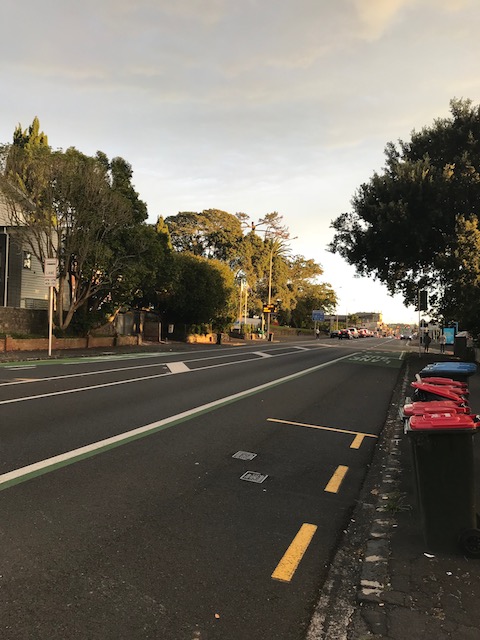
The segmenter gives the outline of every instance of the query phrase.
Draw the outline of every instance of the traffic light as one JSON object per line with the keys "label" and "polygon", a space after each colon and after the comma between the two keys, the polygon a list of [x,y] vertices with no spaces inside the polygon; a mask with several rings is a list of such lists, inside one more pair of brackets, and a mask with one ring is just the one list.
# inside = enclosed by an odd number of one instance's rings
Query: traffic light
{"label": "traffic light", "polygon": [[428,299],[427,290],[420,290],[419,293],[419,310],[422,311],[426,311],[428,308]]}
{"label": "traffic light", "polygon": [[272,303],[270,304],[265,304],[263,307],[263,313],[273,313],[277,311],[277,305],[276,305]]}

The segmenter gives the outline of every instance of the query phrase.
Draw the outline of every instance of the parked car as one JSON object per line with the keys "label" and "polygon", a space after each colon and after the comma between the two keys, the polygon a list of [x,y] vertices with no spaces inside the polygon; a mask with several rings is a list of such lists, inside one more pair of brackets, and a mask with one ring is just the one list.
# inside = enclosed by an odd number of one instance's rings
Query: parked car
{"label": "parked car", "polygon": [[343,329],[339,331],[338,339],[353,339],[353,335],[351,333],[349,329]]}
{"label": "parked car", "polygon": [[338,331],[340,330],[334,330],[330,332],[330,338],[338,338],[340,332]]}
{"label": "parked car", "polygon": [[359,333],[356,327],[349,327],[348,330],[351,334],[353,338],[357,338],[359,337]]}

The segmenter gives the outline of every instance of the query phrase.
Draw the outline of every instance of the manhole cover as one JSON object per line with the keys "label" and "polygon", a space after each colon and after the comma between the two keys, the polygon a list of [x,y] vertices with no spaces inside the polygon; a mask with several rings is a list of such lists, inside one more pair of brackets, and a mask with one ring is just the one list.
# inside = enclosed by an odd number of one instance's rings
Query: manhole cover
{"label": "manhole cover", "polygon": [[269,475],[258,473],[259,472],[246,471],[240,478],[240,479],[256,483],[262,483],[268,476]]}
{"label": "manhole cover", "polygon": [[257,455],[258,454],[250,452],[244,451],[237,451],[232,457],[237,459],[246,460],[253,460]]}

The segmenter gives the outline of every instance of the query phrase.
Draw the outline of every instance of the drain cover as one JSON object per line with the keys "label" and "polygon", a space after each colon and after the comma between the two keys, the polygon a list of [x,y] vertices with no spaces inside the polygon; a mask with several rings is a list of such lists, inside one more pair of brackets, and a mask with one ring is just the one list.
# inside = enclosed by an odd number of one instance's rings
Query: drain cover
{"label": "drain cover", "polygon": [[237,459],[246,460],[253,460],[257,455],[258,454],[250,452],[244,451],[237,451],[232,457]]}
{"label": "drain cover", "polygon": [[268,476],[268,475],[256,472],[250,471],[246,471],[240,478],[240,479],[256,483],[263,483]]}

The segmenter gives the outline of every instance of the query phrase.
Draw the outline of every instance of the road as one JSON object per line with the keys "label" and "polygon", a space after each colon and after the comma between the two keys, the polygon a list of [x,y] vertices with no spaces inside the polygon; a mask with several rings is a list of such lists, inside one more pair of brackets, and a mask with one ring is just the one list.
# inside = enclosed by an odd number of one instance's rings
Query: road
{"label": "road", "polygon": [[2,561],[0,568],[0,636],[6,640],[103,639],[220,640],[303,640],[339,535],[349,520],[389,406],[391,394],[397,380],[405,345],[395,340],[367,339],[351,341],[326,340],[285,343],[256,343],[240,347],[213,347],[179,352],[60,360],[46,363],[14,363],[0,365],[1,442],[0,491]]}

